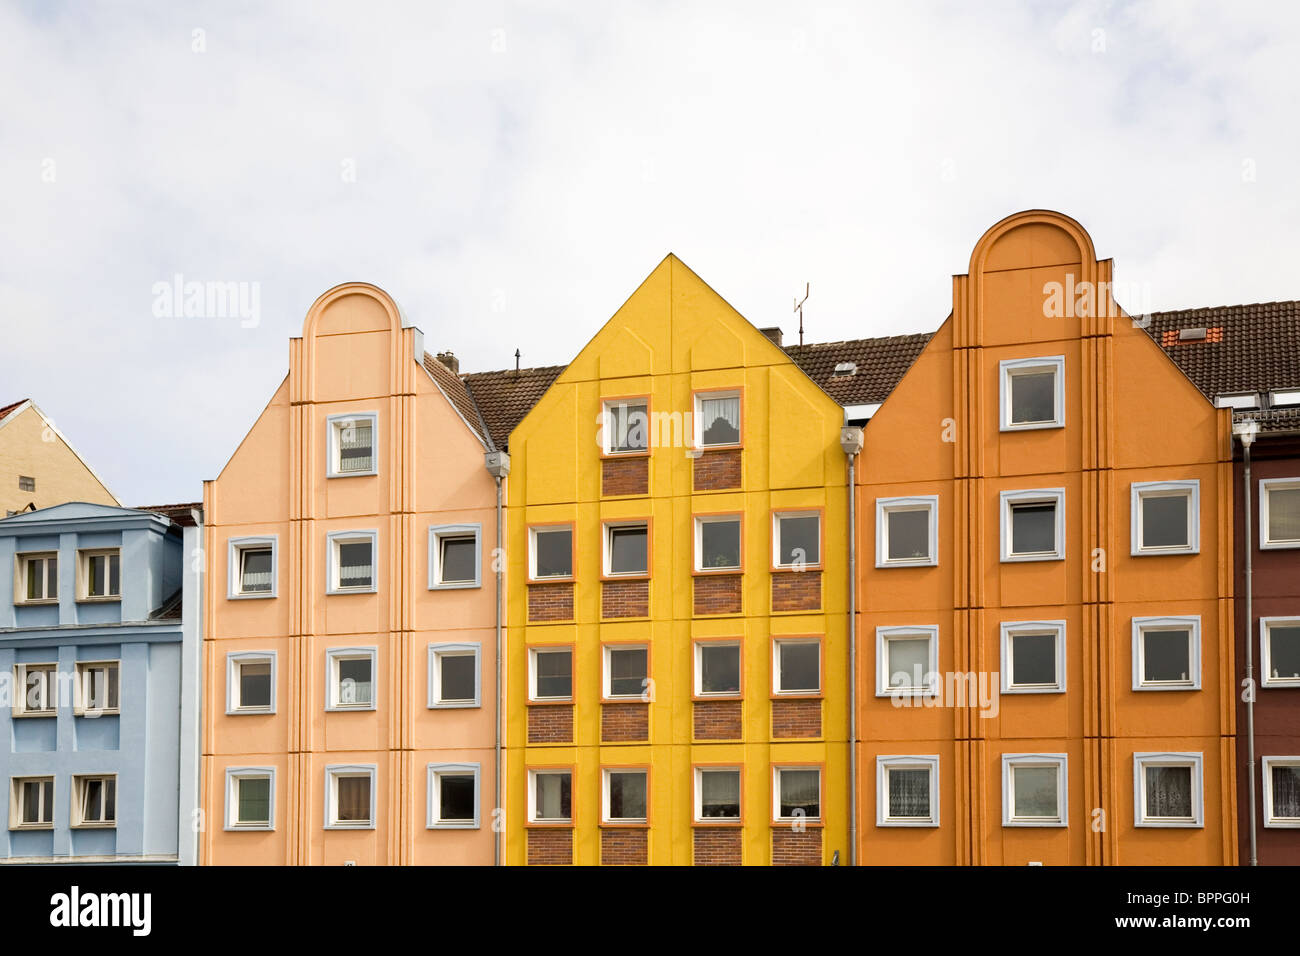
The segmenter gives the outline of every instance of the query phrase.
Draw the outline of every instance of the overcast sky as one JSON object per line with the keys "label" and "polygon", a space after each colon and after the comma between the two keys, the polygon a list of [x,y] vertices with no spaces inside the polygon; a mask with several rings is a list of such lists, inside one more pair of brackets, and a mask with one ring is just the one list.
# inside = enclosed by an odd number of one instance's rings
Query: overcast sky
{"label": "overcast sky", "polygon": [[[283,378],[307,308],[329,286],[364,279],[392,293],[432,350],[453,349],[467,370],[509,367],[518,347],[526,365],[565,364],[670,250],[758,326],[780,324],[793,336],[792,298],[812,283],[804,318],[809,342],[935,329],[951,309],[951,274],[965,272],[973,243],[999,218],[1027,207],[1057,208],[1081,221],[1122,282],[1141,284],[1141,311],[1300,297],[1300,3],[1193,3],[779,3],[481,2],[73,3],[0,1],[0,403],[33,397],[128,506],[200,499]],[[261,320],[156,315],[154,285],[184,280],[257,283]]]}

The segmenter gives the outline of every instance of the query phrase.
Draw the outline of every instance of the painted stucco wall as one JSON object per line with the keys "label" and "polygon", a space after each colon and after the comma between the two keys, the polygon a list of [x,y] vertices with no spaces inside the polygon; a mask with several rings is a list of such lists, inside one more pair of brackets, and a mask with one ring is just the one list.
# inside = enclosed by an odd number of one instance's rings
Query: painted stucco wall
{"label": "painted stucco wall", "polygon": [[[54,429],[50,428],[37,410],[30,406],[10,414],[0,426],[0,518],[10,511],[18,511],[33,503],[40,509],[67,502],[79,501],[109,505],[120,504]],[[19,475],[35,478],[35,491],[24,491],[19,488]]]}

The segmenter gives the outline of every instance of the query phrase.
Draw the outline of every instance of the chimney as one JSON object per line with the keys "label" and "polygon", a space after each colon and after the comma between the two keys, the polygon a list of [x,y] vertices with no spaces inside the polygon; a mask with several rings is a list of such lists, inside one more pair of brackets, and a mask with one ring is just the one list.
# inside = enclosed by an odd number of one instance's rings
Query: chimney
{"label": "chimney", "polygon": [[459,375],[459,361],[452,351],[448,351],[436,354],[436,359],[454,374]]}
{"label": "chimney", "polygon": [[781,348],[783,337],[781,327],[766,327],[758,330],[776,345]]}

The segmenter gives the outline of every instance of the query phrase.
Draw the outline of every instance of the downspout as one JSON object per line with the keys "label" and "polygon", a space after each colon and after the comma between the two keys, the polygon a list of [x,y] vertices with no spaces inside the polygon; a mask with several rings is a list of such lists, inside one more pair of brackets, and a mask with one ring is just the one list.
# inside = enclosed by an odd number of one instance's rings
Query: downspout
{"label": "downspout", "polygon": [[1255,761],[1254,704],[1256,693],[1253,662],[1253,648],[1255,629],[1253,617],[1253,546],[1251,467],[1251,449],[1258,427],[1254,420],[1248,419],[1233,428],[1243,447],[1243,460],[1245,575],[1245,675],[1247,691],[1246,703],[1249,822],[1249,866],[1257,866],[1257,839]]}
{"label": "downspout", "polygon": [[504,557],[503,506],[503,480],[509,474],[510,462],[509,455],[502,451],[492,451],[485,456],[485,463],[496,484],[496,543],[493,559],[496,587],[495,622],[496,672],[495,715],[494,827],[494,866],[501,866],[503,862],[503,848],[504,820],[500,814],[503,809],[503,699],[504,695],[503,638],[503,582],[505,566]]}
{"label": "downspout", "polygon": [[849,788],[848,857],[850,866],[857,866],[858,775],[857,756],[857,696],[858,678],[856,620],[857,596],[857,542],[855,461],[863,446],[863,429],[858,426],[845,426],[841,432],[841,445],[847,457],[848,489],[848,533],[849,537],[848,570],[849,579],[848,594],[849,687],[848,699],[849,715]]}

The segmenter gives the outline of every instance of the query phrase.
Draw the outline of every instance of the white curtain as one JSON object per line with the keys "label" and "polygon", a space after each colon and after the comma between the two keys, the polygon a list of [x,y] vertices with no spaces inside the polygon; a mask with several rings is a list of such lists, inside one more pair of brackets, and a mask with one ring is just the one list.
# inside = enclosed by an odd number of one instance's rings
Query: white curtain
{"label": "white curtain", "polygon": [[1192,816],[1191,769],[1187,767],[1167,766],[1148,766],[1146,770],[1146,812],[1149,817],[1183,818]]}
{"label": "white curtain", "polygon": [[889,813],[892,818],[929,818],[931,814],[930,805],[930,774],[928,769],[920,768],[893,768],[888,771],[889,799]]}
{"label": "white curtain", "polygon": [[1274,541],[1291,541],[1300,540],[1300,488],[1276,488],[1269,492],[1268,508],[1269,516],[1269,538]]}
{"label": "white curtain", "polygon": [[1277,766],[1272,768],[1272,810],[1274,818],[1300,819],[1300,767],[1290,766]]}
{"label": "white curtain", "polygon": [[347,422],[339,429],[340,471],[368,471],[372,469],[372,425],[368,422]]}

